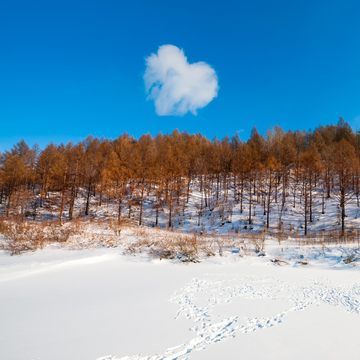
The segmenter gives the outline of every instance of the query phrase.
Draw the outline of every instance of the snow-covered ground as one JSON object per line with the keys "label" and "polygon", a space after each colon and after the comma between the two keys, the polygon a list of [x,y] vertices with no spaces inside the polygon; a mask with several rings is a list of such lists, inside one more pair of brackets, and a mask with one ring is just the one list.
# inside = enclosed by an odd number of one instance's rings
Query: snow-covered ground
{"label": "snow-covered ground", "polygon": [[[71,235],[65,241],[56,239],[56,226],[38,219],[29,227],[43,226],[44,241],[39,241],[17,251],[12,248],[12,240],[0,236],[4,251],[0,250],[0,360],[68,360],[253,359],[333,359],[356,358],[360,351],[358,336],[360,332],[360,264],[358,207],[355,201],[347,206],[346,229],[353,229],[344,240],[334,233],[339,230],[339,208],[334,198],[326,200],[325,215],[317,206],[310,228],[312,237],[304,238],[303,217],[288,199],[281,218],[284,232],[282,238],[277,235],[280,206],[274,203],[270,218],[271,228],[263,244],[262,237],[266,217],[260,204],[252,208],[253,224],[248,223],[248,203],[244,201],[244,212],[240,213],[238,204],[220,205],[198,212],[199,195],[195,188],[185,209],[174,215],[174,232],[164,230],[169,220],[166,208],[161,211],[159,221],[160,229],[154,227],[154,213],[150,199],[144,203],[144,227],[136,227],[139,211],[134,205],[130,217],[120,231],[116,223],[116,204],[99,205],[93,198],[90,215],[64,224],[61,229]],[[44,218],[56,218],[56,212],[43,207],[39,213]],[[83,211],[85,199],[79,197],[75,207],[77,215]],[[123,217],[128,215],[124,206]]]}
{"label": "snow-covered ground", "polygon": [[[9,360],[50,360],[181,359],[332,359],[356,358],[360,351],[358,336],[360,329],[360,273],[357,267],[343,262],[340,256],[345,250],[337,247],[320,249],[305,246],[298,249],[295,244],[286,245],[267,239],[266,256],[229,252],[204,259],[201,263],[185,264],[178,260],[159,260],[142,253],[135,256],[124,253],[123,247],[88,250],[72,250],[52,247],[16,256],[0,253],[0,359]],[[271,261],[277,258],[287,262],[279,265]],[[300,265],[306,261],[308,266]]]}

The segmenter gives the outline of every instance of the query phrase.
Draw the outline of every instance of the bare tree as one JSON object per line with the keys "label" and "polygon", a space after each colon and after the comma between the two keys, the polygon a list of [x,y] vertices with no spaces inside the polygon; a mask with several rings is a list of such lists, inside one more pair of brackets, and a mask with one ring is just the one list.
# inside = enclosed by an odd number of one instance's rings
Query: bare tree
{"label": "bare tree", "polygon": [[333,187],[334,195],[338,203],[341,210],[341,229],[343,237],[345,235],[345,229],[346,205],[352,202],[354,198],[355,192],[353,184],[353,175],[358,165],[358,160],[355,155],[355,149],[349,142],[344,139],[342,139],[337,145],[335,149],[333,161],[334,161],[334,185]]}

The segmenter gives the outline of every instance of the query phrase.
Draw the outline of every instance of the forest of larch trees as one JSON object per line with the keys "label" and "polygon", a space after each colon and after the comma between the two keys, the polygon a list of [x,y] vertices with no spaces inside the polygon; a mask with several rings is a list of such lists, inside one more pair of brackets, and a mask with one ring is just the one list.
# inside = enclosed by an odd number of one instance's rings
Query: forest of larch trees
{"label": "forest of larch trees", "polygon": [[[112,217],[119,225],[130,220],[139,225],[159,226],[160,218],[166,218],[166,227],[172,229],[186,213],[189,200],[196,192],[195,207],[198,227],[204,213],[216,209],[223,219],[229,219],[235,210],[245,215],[247,224],[253,224],[254,206],[264,214],[264,229],[271,227],[281,228],[283,224],[281,217],[282,209],[290,206],[296,208],[302,220],[305,236],[316,211],[325,214],[325,202],[330,198],[337,203],[339,215],[339,229],[343,234],[346,230],[346,207],[351,203],[359,206],[360,180],[360,134],[354,132],[348,123],[341,118],[336,125],[320,126],[312,131],[285,131],[276,125],[261,136],[255,126],[248,141],[242,141],[238,135],[210,140],[201,134],[192,134],[176,131],[170,134],[144,135],[136,139],[125,132],[114,140],[88,136],[84,141],[58,145],[51,143],[42,150],[36,144],[31,148],[22,140],[0,155],[0,205],[2,219],[18,221],[40,221],[47,211],[60,224],[79,218],[92,217],[94,207],[111,206],[113,210]],[[276,224],[271,223],[271,214],[276,203],[278,215]],[[147,215],[148,221],[144,219],[145,203]]]}

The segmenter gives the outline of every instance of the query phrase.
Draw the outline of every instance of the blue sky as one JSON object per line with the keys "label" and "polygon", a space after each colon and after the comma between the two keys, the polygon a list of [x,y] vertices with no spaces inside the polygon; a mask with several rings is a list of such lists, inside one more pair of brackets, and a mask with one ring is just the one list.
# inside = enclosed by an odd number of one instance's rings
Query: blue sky
{"label": "blue sky", "polygon": [[[261,133],[271,126],[277,124],[285,129],[313,129],[320,124],[336,123],[341,116],[355,128],[360,126],[360,1],[322,1],[177,1],[65,1],[31,1],[1,0],[0,6],[0,149],[4,150],[23,138],[31,144],[37,141],[42,148],[51,141],[57,142],[78,141],[89,134],[115,138],[125,131],[137,137],[144,133],[170,132],[177,128],[191,133],[200,132],[210,138],[241,131],[240,136],[246,140],[255,124]],[[154,101],[147,101],[144,84],[145,58],[165,44],[171,44],[183,49],[190,63],[204,61],[216,71],[219,83],[218,96],[195,115],[191,113],[181,116],[160,116],[155,113]]]}

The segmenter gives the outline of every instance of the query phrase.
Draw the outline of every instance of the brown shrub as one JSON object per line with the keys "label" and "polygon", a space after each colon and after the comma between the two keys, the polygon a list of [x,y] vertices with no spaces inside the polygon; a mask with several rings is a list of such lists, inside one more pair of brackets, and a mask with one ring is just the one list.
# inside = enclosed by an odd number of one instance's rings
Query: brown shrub
{"label": "brown shrub", "polygon": [[40,225],[36,224],[32,224],[14,221],[9,221],[1,219],[0,222],[0,232],[4,240],[0,244],[0,249],[10,253],[12,255],[20,254],[27,251],[34,251],[39,248],[43,248],[47,239],[46,238],[44,227]]}

